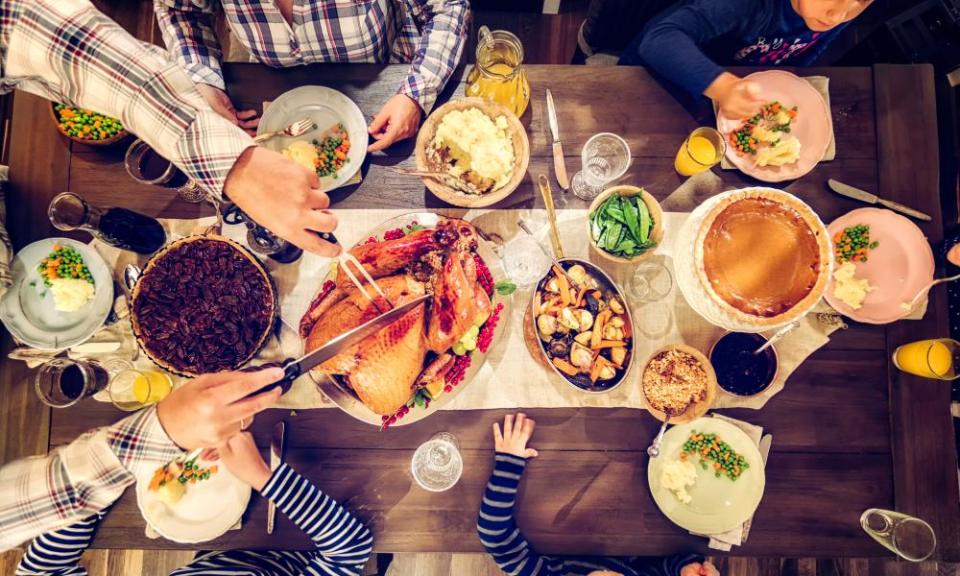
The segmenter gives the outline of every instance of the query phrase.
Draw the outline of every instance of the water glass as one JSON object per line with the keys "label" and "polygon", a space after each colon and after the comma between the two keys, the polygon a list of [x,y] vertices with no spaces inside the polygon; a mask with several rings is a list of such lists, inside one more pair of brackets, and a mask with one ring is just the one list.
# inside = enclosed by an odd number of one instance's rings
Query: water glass
{"label": "water glass", "polygon": [[912,562],[920,562],[930,557],[936,549],[936,536],[931,526],[926,522],[917,518],[895,511],[873,508],[865,511],[861,517],[861,525],[864,531],[879,543],[905,560]]}
{"label": "water glass", "polygon": [[631,275],[627,285],[629,294],[636,300],[642,303],[649,303],[661,300],[669,294],[673,287],[673,279],[669,268],[660,262],[649,261],[638,264]]}
{"label": "water glass", "polygon": [[588,140],[581,152],[582,168],[574,177],[571,184],[572,190],[577,197],[586,200],[592,200],[602,192],[605,185],[623,176],[631,162],[631,151],[626,141],[618,135],[610,133],[598,133]]}
{"label": "water glass", "polygon": [[502,259],[504,268],[507,278],[522,288],[530,287],[540,280],[550,266],[552,261],[536,238],[524,233],[522,233],[504,245]]}
{"label": "water glass", "polygon": [[105,369],[95,362],[89,361],[77,361],[66,358],[56,358],[44,364],[39,370],[34,382],[37,395],[45,405],[55,408],[64,408],[74,405],[82,399],[98,392],[106,387],[109,378]]}
{"label": "water glass", "polygon": [[412,459],[411,467],[413,476],[418,485],[424,489],[433,492],[442,492],[451,488],[458,482],[463,470],[463,463],[458,441],[454,435],[446,432],[441,432],[436,434],[428,441],[419,446]]}

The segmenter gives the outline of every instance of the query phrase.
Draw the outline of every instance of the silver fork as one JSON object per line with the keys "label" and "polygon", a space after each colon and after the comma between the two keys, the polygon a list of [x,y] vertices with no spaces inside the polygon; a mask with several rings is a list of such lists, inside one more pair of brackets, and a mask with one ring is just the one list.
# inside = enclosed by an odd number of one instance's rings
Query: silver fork
{"label": "silver fork", "polygon": [[254,137],[254,142],[261,143],[277,136],[283,135],[291,137],[297,137],[309,131],[316,129],[316,124],[308,118],[304,118],[292,124],[281,130],[263,133]]}

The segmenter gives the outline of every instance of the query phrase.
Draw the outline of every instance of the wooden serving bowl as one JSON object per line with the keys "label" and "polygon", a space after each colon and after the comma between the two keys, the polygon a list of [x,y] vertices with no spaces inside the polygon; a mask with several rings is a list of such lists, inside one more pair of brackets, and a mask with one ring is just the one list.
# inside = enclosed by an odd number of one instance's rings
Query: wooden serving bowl
{"label": "wooden serving bowl", "polygon": [[[659,202],[645,189],[629,185],[617,185],[605,190],[592,201],[588,211],[586,227],[587,235],[592,250],[605,259],[620,264],[635,263],[647,259],[653,255],[661,243],[664,237],[663,212]],[[608,199],[615,194],[626,197],[639,195],[648,208],[654,223],[651,233],[656,245],[645,252],[631,258],[625,258],[610,253],[599,247],[592,237],[591,226],[589,215],[594,213]]]}
{"label": "wooden serving bowl", "polygon": [[423,177],[424,184],[435,196],[451,205],[468,208],[476,208],[489,206],[502,200],[514,192],[526,175],[530,154],[530,145],[525,129],[516,116],[503,105],[480,98],[463,98],[448,102],[432,112],[418,133],[415,149],[415,156],[418,171],[436,172],[444,170],[428,158],[427,152],[442,118],[451,111],[475,108],[479,109],[492,119],[502,115],[507,119],[509,135],[512,139],[514,150],[514,169],[511,179],[504,185],[488,193],[479,195],[464,193],[434,178]]}
{"label": "wooden serving bowl", "polygon": [[49,109],[52,122],[59,133],[63,136],[75,142],[87,145],[96,146],[109,146],[117,143],[127,138],[130,134],[125,128],[121,129],[118,133],[108,138],[100,140],[93,140],[78,138],[69,134],[61,128],[59,118],[55,108],[59,103],[55,102],[51,102]]}
{"label": "wooden serving bowl", "polygon": [[680,424],[690,422],[703,416],[708,411],[715,401],[718,393],[718,386],[715,372],[708,358],[698,350],[687,345],[678,343],[665,346],[653,352],[644,364],[643,368],[640,374],[640,386],[643,393],[647,411],[656,418],[662,422],[666,419],[666,414],[659,410],[654,409],[646,399],[643,387],[643,376],[647,369],[651,360],[662,352],[670,350],[679,350],[697,358],[704,367],[707,374],[706,396],[703,401],[690,405],[682,414],[671,417],[670,422],[674,424]]}

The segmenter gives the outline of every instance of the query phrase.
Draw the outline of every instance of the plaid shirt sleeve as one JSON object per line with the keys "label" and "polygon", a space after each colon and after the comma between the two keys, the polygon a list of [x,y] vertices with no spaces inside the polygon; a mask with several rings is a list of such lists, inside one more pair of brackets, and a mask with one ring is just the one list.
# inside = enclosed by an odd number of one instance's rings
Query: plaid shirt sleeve
{"label": "plaid shirt sleeve", "polygon": [[430,112],[439,94],[457,66],[463,51],[470,19],[469,0],[404,0],[418,26],[422,28],[421,38],[414,54],[408,75],[398,91],[419,103],[425,114]]}
{"label": "plaid shirt sleeve", "polygon": [[221,117],[208,106],[180,65],[154,46],[138,41],[95,9],[88,0],[0,0],[0,92],[17,88],[49,98],[92,109],[119,118],[127,129],[138,135],[212,194],[220,194],[230,170],[241,153],[254,142],[240,128]]}
{"label": "plaid shirt sleeve", "polygon": [[154,0],[154,10],[165,44],[170,52],[185,69],[194,82],[207,84],[225,90],[226,88],[220,64],[222,51],[213,29],[212,18],[212,9],[206,0],[196,2],[192,0]]}
{"label": "plaid shirt sleeve", "polygon": [[105,509],[116,500],[137,477],[151,474],[156,468],[183,453],[164,432],[157,417],[155,406],[130,416],[109,427],[90,431],[69,444],[52,450],[48,455],[26,458],[0,466],[0,551],[7,550],[44,532],[59,529]]}

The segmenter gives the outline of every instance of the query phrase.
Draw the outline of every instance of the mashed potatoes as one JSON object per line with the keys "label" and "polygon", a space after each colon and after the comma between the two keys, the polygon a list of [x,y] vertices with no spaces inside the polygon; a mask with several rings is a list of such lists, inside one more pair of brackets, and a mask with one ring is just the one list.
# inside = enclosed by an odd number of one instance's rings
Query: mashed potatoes
{"label": "mashed potatoes", "polygon": [[856,265],[852,262],[848,261],[840,265],[833,273],[834,285],[833,295],[855,310],[860,309],[868,293],[875,289],[866,279],[856,277]]}
{"label": "mashed potatoes", "polygon": [[95,295],[95,286],[86,280],[71,278],[57,278],[50,281],[50,290],[53,296],[55,308],[59,311],[64,312],[73,312],[78,310],[88,303]]}
{"label": "mashed potatoes", "polygon": [[507,118],[501,115],[494,120],[477,108],[470,108],[463,110],[454,110],[446,114],[439,123],[431,146],[437,150],[447,149],[448,153],[446,160],[450,165],[449,172],[458,178],[469,172],[474,176],[467,181],[484,180],[491,181],[493,190],[506,184],[512,176],[515,159],[512,139],[508,131]]}
{"label": "mashed potatoes", "polygon": [[781,166],[794,163],[798,161],[800,157],[801,145],[800,141],[794,137],[783,137],[770,146],[759,148],[757,155],[757,165],[762,167],[765,166]]}
{"label": "mashed potatoes", "polygon": [[693,462],[688,460],[677,460],[668,461],[663,467],[660,480],[662,486],[673,493],[682,504],[689,504],[692,500],[691,496],[686,489],[695,485],[697,478],[697,473],[696,468]]}
{"label": "mashed potatoes", "polygon": [[312,172],[316,170],[316,162],[319,156],[316,147],[311,142],[305,141],[295,141],[288,146],[282,151],[283,155],[306,168]]}

